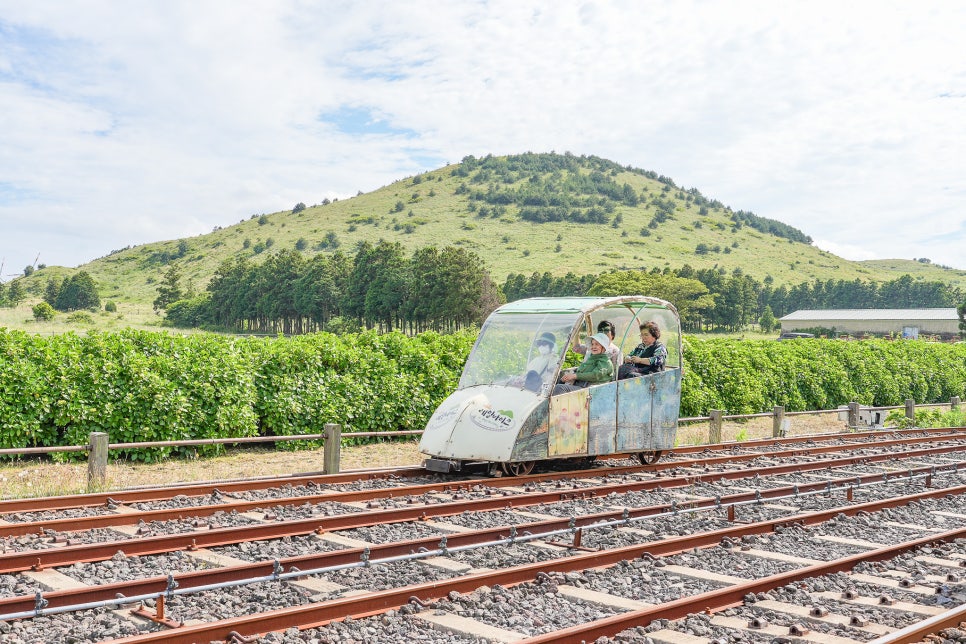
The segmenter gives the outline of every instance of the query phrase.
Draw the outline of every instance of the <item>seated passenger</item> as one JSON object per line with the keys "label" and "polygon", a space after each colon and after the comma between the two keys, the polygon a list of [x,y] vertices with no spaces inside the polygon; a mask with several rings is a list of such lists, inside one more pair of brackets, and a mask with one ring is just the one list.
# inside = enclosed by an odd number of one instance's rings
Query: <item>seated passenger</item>
{"label": "seated passenger", "polygon": [[555,335],[550,332],[543,332],[534,342],[533,356],[527,364],[524,376],[513,378],[508,384],[515,386],[522,386],[526,389],[537,393],[543,384],[552,377],[556,369],[558,356],[555,350]]}
{"label": "seated passenger", "polygon": [[[614,341],[616,333],[615,325],[611,322],[607,320],[601,320],[597,326],[597,332],[606,334],[610,342],[606,352],[612,363],[615,373],[624,361],[622,353],[620,349]],[[585,356],[585,360],[589,356],[588,347],[582,344],[575,344],[573,350],[577,353]]]}
{"label": "seated passenger", "polygon": [[605,333],[598,333],[590,337],[590,345],[589,352],[585,360],[573,371],[569,371],[563,374],[560,379],[560,384],[555,385],[551,394],[555,395],[574,391],[584,388],[592,384],[608,382],[613,379],[613,366],[606,352],[610,344],[610,340]]}
{"label": "seated passenger", "polygon": [[624,364],[618,369],[618,378],[622,379],[646,375],[664,370],[667,358],[667,349],[659,340],[660,330],[656,322],[650,321],[640,325],[640,333],[642,341],[626,359]]}

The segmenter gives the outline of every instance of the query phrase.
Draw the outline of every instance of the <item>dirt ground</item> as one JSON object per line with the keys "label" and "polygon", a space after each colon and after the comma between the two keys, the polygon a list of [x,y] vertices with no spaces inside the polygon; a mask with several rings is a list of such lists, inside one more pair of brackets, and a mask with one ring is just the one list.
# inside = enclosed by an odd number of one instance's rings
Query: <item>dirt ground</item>
{"label": "dirt ground", "polygon": [[[322,471],[323,450],[279,451],[261,448],[230,450],[226,455],[196,460],[170,460],[155,464],[135,464],[119,461],[108,465],[106,490],[132,487],[316,472]],[[54,463],[47,459],[38,458],[0,462],[0,499],[61,495],[87,492],[87,462],[75,464]],[[341,447],[341,470],[400,466],[421,464],[423,457],[418,451],[418,440]],[[845,423],[839,420],[835,412],[788,417],[788,436],[841,432],[845,430]],[[753,418],[742,422],[725,421],[722,430],[722,442],[739,442],[772,436],[772,418]],[[706,444],[709,439],[709,423],[702,422],[679,427],[676,441],[679,446]]]}

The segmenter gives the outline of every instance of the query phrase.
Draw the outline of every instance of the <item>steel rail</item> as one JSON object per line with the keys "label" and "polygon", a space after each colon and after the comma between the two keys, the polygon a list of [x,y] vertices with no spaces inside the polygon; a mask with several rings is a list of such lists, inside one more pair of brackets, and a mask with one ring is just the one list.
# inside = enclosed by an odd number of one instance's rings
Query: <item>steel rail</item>
{"label": "steel rail", "polygon": [[[841,444],[762,453],[756,453],[709,457],[681,462],[670,462],[647,466],[640,465],[589,470],[558,472],[520,477],[455,481],[443,481],[435,483],[344,492],[324,491],[319,494],[248,501],[236,501],[187,507],[102,514],[93,516],[0,524],[0,537],[19,536],[27,534],[42,534],[47,531],[77,531],[108,527],[137,525],[142,522],[178,520],[186,517],[201,518],[232,511],[243,512],[270,507],[285,507],[324,502],[348,503],[436,493],[447,493],[480,485],[490,488],[515,487],[531,482],[540,482],[605,474],[613,476],[693,467],[704,468],[725,463],[734,463],[765,458],[782,458],[847,451],[855,447]],[[859,458],[866,461],[911,458],[911,454],[929,455],[929,450],[958,451],[959,446],[948,448],[932,448],[880,455],[863,455]],[[924,441],[920,436],[880,442],[865,448],[918,444]],[[966,434],[957,434],[950,437],[929,437],[929,440],[941,441],[945,438],[966,439]],[[803,463],[788,467],[804,467]],[[838,461],[818,461],[833,464]]]}
{"label": "steel rail", "polygon": [[[239,527],[221,528],[168,535],[7,553],[0,553],[0,574],[42,568],[77,562],[91,562],[109,559],[120,549],[127,554],[147,555],[186,549],[226,545],[246,541],[261,540],[306,534],[315,531],[344,530],[386,523],[395,523],[456,514],[466,511],[483,511],[561,502],[577,498],[592,498],[613,493],[648,491],[663,488],[690,486],[696,483],[749,478],[847,466],[897,458],[897,454],[880,454],[740,470],[703,473],[563,491],[536,492],[489,498],[345,514]],[[901,453],[904,457],[909,458],[960,451],[962,446],[946,446]],[[68,525],[79,520],[64,519],[20,526],[38,526],[45,524]],[[888,479],[890,474],[871,475]],[[921,470],[936,471],[934,467],[925,467]],[[0,526],[5,531],[17,526]],[[952,464],[950,468],[958,468],[959,464]],[[130,515],[110,515],[123,518]]]}
{"label": "steel rail", "polygon": [[[452,551],[493,542],[507,532],[511,535],[532,535],[518,537],[520,541],[573,532],[577,529],[599,529],[621,525],[628,525],[648,519],[677,514],[682,511],[705,511],[778,500],[795,499],[811,494],[847,491],[851,497],[851,489],[877,484],[883,481],[883,475],[873,474],[835,482],[820,482],[769,489],[763,492],[747,492],[701,500],[697,499],[680,504],[674,503],[589,514],[578,517],[534,521],[513,526],[501,526],[448,535],[444,538],[431,537],[386,544],[285,558],[274,562],[260,562],[172,575],[179,588],[187,589],[227,583],[246,578],[263,577],[271,573],[276,565],[283,569],[313,569],[328,566],[344,566],[367,557],[380,559],[428,549],[442,542]],[[130,601],[130,597],[160,592],[171,584],[168,578],[161,576],[137,581],[116,582],[78,590],[52,592],[42,596],[48,608],[58,608],[72,603],[82,603],[102,601],[123,595]],[[8,618],[7,614],[28,611],[35,606],[38,595],[0,598],[0,619]],[[925,478],[931,486],[932,471],[912,471],[887,480],[891,482]]]}
{"label": "steel rail", "polygon": [[[446,596],[451,592],[472,592],[481,586],[514,585],[535,580],[540,573],[567,572],[604,567],[644,555],[663,556],[718,544],[723,537],[738,538],[747,535],[774,531],[776,527],[797,523],[809,525],[820,523],[839,515],[874,511],[949,494],[950,490],[941,490],[759,522],[710,532],[584,554],[493,571],[481,572],[448,580],[436,581],[346,598],[274,610],[262,613],[113,640],[116,644],[167,642],[174,644],[190,644],[201,641],[228,640],[232,633],[249,637],[293,627],[309,629],[351,616],[356,619],[377,614],[400,607],[414,598],[426,602]],[[763,592],[793,581],[850,568],[861,561],[878,561],[924,545],[966,536],[966,527],[914,541],[796,570],[676,601],[650,609],[620,615],[553,633],[562,639],[531,638],[533,643],[593,641],[596,637],[613,634],[658,618],[676,618],[713,606],[719,609],[740,604],[747,592]]]}
{"label": "steel rail", "polygon": [[690,614],[705,612],[715,612],[743,604],[745,595],[766,592],[793,582],[850,570],[860,563],[887,560],[909,551],[935,543],[951,541],[966,536],[966,527],[954,530],[825,562],[684,598],[639,610],[635,610],[568,628],[521,640],[521,644],[578,644],[602,637],[610,637],[628,628],[646,625],[656,619],[679,619]]}

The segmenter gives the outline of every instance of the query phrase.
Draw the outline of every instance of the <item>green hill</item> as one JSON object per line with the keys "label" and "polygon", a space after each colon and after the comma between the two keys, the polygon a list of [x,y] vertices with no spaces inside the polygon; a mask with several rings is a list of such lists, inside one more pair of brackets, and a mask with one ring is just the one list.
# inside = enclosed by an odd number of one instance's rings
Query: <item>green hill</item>
{"label": "green hill", "polygon": [[819,279],[891,280],[905,273],[966,288],[966,272],[914,261],[851,262],[814,247],[805,233],[783,223],[731,208],[655,173],[623,166],[595,157],[549,154],[526,154],[506,157],[466,158],[462,162],[405,179],[353,198],[252,217],[196,237],[152,243],[120,250],[76,268],[45,267],[26,279],[28,293],[40,295],[48,277],[85,269],[96,279],[102,300],[149,306],[157,294],[156,287],[168,265],[176,265],[195,289],[202,290],[219,264],[234,256],[267,256],[276,250],[296,248],[308,256],[340,249],[351,254],[358,241],[399,241],[409,251],[429,245],[465,247],[481,256],[498,284],[510,273],[550,272],[555,275],[597,273],[613,268],[646,269],[682,266],[736,268],[761,281],[770,276],[776,285]]}

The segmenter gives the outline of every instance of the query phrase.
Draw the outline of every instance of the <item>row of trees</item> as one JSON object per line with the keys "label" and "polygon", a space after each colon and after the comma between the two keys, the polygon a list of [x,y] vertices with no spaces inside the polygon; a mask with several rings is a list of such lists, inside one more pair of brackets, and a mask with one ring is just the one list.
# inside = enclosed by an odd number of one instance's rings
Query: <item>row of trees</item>
{"label": "row of trees", "polygon": [[529,297],[637,293],[653,295],[673,302],[680,310],[684,327],[687,331],[724,330],[738,331],[753,323],[759,323],[766,331],[774,327],[775,319],[801,309],[874,308],[921,308],[954,307],[966,300],[966,292],[942,282],[913,280],[908,274],[887,282],[834,280],[804,282],[791,286],[774,286],[770,277],[761,282],[736,269],[729,274],[722,269],[694,269],[687,265],[677,270],[615,271],[594,276],[553,276],[549,273],[534,273],[528,277],[510,273],[502,287],[507,301]]}
{"label": "row of trees", "polygon": [[280,251],[257,265],[242,257],[225,261],[216,271],[204,294],[174,301],[173,294],[180,293],[177,275],[166,274],[154,305],[165,310],[169,321],[176,326],[213,326],[245,332],[292,333],[364,327],[386,330],[401,328],[413,333],[431,329],[451,331],[478,324],[501,302],[499,289],[489,277],[480,258],[474,253],[457,247],[425,247],[407,257],[401,244],[381,241],[376,244],[361,243],[352,258],[338,250],[331,255],[319,254],[308,260],[297,251]]}
{"label": "row of trees", "polygon": [[718,268],[696,270],[687,265],[677,270],[615,271],[594,275],[553,277],[550,273],[509,274],[501,290],[490,279],[479,256],[457,247],[419,249],[407,258],[400,244],[381,241],[377,244],[361,243],[352,257],[338,251],[307,259],[296,251],[280,251],[256,266],[247,257],[228,260],[218,268],[205,294],[195,296],[180,287],[180,274],[171,266],[159,285],[155,309],[164,310],[171,324],[184,327],[209,326],[243,332],[302,333],[320,330],[346,331],[359,328],[404,329],[411,333],[427,330],[453,330],[478,324],[500,303],[529,297],[599,295],[638,293],[663,298],[676,304],[686,331],[741,330],[756,322],[766,332],[777,326],[777,318],[800,309],[953,307],[965,301],[966,293],[943,282],[914,280],[908,275],[886,282],[833,280],[805,282],[791,286],[774,286],[770,277],[761,282],[736,269],[730,273]]}
{"label": "row of trees", "polygon": [[[65,312],[84,310],[96,310],[100,308],[101,302],[94,279],[85,271],[81,271],[65,279],[58,277],[52,277],[47,281],[43,297],[43,301],[52,309]],[[27,293],[21,280],[17,278],[8,284],[0,283],[0,305],[15,307],[27,298]]]}

